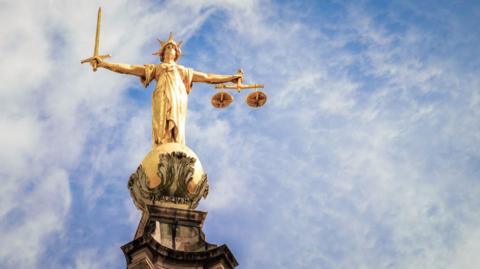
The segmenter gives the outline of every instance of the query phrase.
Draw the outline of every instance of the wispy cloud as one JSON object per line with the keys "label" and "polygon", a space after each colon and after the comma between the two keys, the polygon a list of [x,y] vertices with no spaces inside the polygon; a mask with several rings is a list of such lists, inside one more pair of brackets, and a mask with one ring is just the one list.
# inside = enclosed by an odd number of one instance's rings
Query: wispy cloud
{"label": "wispy cloud", "polygon": [[[232,73],[242,66],[248,82],[265,84],[269,99],[265,107],[250,111],[243,102],[243,94],[235,95],[235,103],[226,110],[216,111],[209,105],[210,86],[196,85],[190,97],[186,142],[199,156],[209,176],[211,192],[199,207],[210,212],[205,227],[209,241],[228,244],[244,268],[471,268],[480,262],[475,255],[478,250],[480,191],[478,179],[480,159],[480,100],[479,59],[475,51],[480,35],[472,22],[480,7],[463,3],[448,3],[432,9],[426,4],[345,4],[336,2],[308,3],[281,3],[266,1],[186,1],[180,2],[119,1],[103,3],[101,52],[114,54],[112,61],[136,64],[159,61],[149,54],[157,49],[156,38],[166,37],[170,31],[186,42],[181,63],[205,72]],[[27,268],[43,267],[94,268],[124,265],[119,246],[132,238],[138,216],[128,197],[126,181],[150,147],[150,92],[139,91],[138,80],[100,70],[96,73],[78,63],[91,52],[97,3],[52,2],[3,4],[0,48],[5,48],[0,61],[2,68],[0,155],[2,183],[0,190],[0,230],[10,244],[0,246],[0,266]],[[48,260],[44,256],[61,246],[62,250]],[[97,264],[95,252],[109,257]],[[28,255],[14,255],[27,247]]]}

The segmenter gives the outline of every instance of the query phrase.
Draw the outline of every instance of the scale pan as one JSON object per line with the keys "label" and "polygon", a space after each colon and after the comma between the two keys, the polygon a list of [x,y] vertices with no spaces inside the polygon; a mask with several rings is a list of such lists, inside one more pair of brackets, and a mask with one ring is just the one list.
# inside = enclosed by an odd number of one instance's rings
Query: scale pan
{"label": "scale pan", "polygon": [[260,91],[256,91],[249,94],[246,99],[246,103],[251,107],[256,108],[263,106],[266,102],[267,98],[266,94]]}
{"label": "scale pan", "polygon": [[233,97],[229,93],[223,92],[219,92],[212,96],[211,100],[211,104],[216,108],[224,108],[230,105],[233,101]]}

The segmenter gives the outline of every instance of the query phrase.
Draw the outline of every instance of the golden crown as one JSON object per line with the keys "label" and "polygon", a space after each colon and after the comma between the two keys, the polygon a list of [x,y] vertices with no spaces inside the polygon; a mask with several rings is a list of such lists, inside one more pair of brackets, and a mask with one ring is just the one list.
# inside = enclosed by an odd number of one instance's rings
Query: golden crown
{"label": "golden crown", "polygon": [[160,44],[160,49],[156,52],[152,54],[155,55],[159,55],[159,56],[163,55],[163,52],[167,44],[171,44],[175,46],[177,53],[175,60],[176,60],[180,57],[181,53],[181,46],[183,41],[175,42],[173,38],[173,34],[174,33],[170,32],[169,37],[167,41],[163,41],[159,39],[156,40],[158,40]]}

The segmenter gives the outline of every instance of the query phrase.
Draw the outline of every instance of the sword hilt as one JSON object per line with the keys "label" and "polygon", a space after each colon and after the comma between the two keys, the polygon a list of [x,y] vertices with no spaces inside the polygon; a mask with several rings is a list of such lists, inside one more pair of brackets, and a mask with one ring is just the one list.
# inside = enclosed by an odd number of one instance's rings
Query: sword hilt
{"label": "sword hilt", "polygon": [[81,64],[89,62],[92,66],[94,72],[96,72],[97,71],[97,67],[98,61],[97,62],[96,58],[104,59],[109,58],[112,56],[109,54],[105,54],[107,55],[99,55],[90,57],[81,61]]}

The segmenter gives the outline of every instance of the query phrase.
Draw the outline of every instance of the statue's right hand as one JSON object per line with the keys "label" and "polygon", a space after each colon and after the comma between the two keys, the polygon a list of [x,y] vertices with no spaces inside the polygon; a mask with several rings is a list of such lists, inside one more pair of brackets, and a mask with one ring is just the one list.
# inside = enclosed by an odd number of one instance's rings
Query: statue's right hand
{"label": "statue's right hand", "polygon": [[92,60],[92,65],[96,66],[97,67],[103,67],[104,65],[104,63],[102,57],[96,56],[95,55],[93,62]]}

